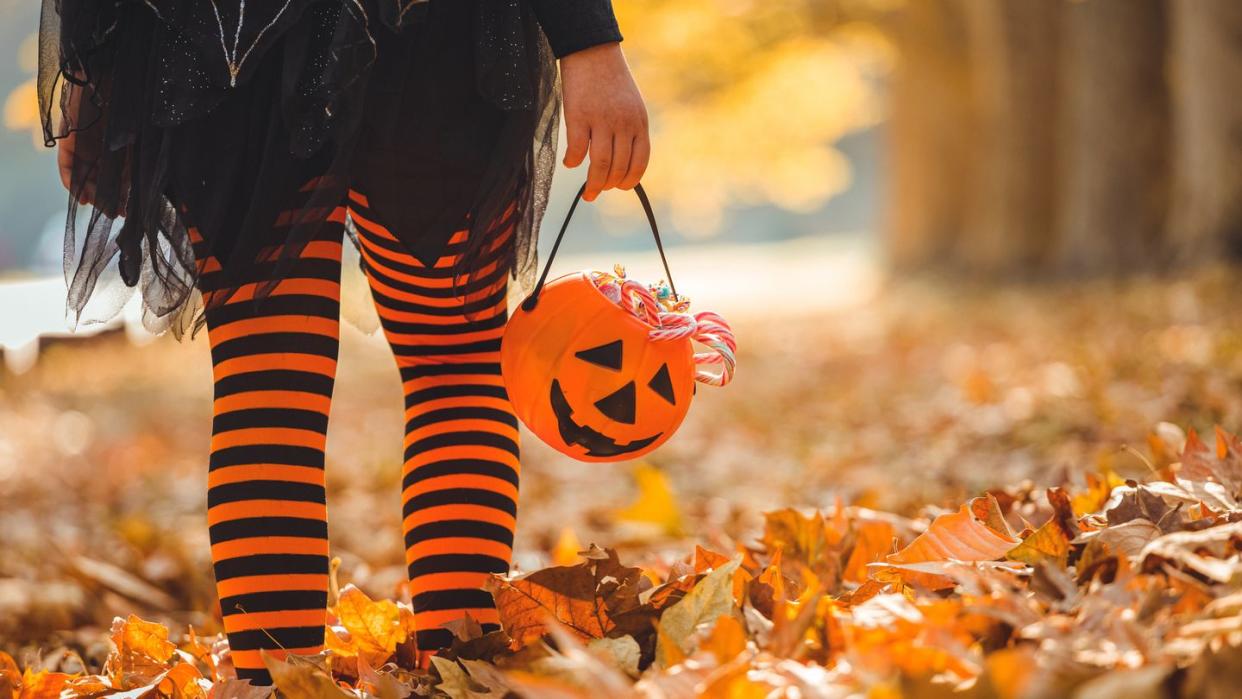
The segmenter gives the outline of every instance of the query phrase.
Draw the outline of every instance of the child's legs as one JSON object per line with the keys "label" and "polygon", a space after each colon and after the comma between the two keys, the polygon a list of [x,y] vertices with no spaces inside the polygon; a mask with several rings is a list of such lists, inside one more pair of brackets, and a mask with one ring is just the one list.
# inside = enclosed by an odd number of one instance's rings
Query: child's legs
{"label": "child's legs", "polygon": [[[224,305],[208,309],[206,318],[214,371],[214,415],[208,487],[208,520],[217,588],[234,664],[240,678],[270,685],[259,650],[311,654],[321,651],[324,638],[329,565],[324,483],[324,448],[338,352],[340,268],[344,210],[339,208],[302,252],[287,275],[262,302],[252,303],[255,286],[271,277],[272,265],[260,266]],[[221,286],[216,259],[204,256],[201,241],[194,237],[200,266],[200,287],[206,299]]]}
{"label": "child's legs", "polygon": [[450,645],[452,634],[442,626],[470,615],[488,630],[499,628],[492,596],[482,588],[490,574],[508,571],[513,540],[519,474],[517,422],[501,381],[499,348],[506,318],[506,269],[498,265],[483,269],[466,287],[469,297],[464,301],[454,294],[452,268],[466,232],[456,234],[446,253],[433,268],[425,266],[403,250],[397,240],[369,210],[364,194],[350,193],[350,205],[377,310],[400,371],[405,399],[406,431],[403,476],[403,523],[408,570],[421,650],[433,650]]}

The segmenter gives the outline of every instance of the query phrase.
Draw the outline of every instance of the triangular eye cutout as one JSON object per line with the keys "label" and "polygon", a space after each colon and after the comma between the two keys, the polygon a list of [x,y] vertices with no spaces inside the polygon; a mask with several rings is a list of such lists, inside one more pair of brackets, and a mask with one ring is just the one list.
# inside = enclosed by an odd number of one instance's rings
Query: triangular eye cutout
{"label": "triangular eye cutout", "polygon": [[576,357],[590,363],[616,371],[620,371],[622,367],[622,341],[619,340],[575,353]]}
{"label": "triangular eye cutout", "polygon": [[648,387],[665,400],[672,405],[676,405],[675,396],[668,367],[667,364],[663,364],[649,382]]}
{"label": "triangular eye cutout", "polygon": [[614,421],[631,425],[635,423],[636,405],[636,385],[631,381],[620,389],[606,397],[594,403],[601,413]]}

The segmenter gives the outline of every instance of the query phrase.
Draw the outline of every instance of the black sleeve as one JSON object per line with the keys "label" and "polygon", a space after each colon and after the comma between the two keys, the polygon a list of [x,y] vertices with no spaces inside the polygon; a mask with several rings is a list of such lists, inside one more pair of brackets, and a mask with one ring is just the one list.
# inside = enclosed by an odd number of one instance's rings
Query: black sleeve
{"label": "black sleeve", "polygon": [[529,0],[553,51],[557,58],[605,43],[622,41],[622,37],[611,4],[611,0]]}

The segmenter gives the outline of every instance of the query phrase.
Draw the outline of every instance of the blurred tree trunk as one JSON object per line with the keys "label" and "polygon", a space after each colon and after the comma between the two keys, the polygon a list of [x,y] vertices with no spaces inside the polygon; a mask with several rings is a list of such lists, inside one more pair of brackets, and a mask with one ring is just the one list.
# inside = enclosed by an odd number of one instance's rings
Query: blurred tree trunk
{"label": "blurred tree trunk", "polygon": [[1058,272],[1073,274],[1115,274],[1152,265],[1160,255],[1169,202],[1170,177],[1168,89],[1165,76],[1166,8],[1164,0],[1092,0],[1067,4],[1062,11],[1061,89],[1058,148],[1059,164],[1056,250],[1052,263]]}
{"label": "blurred tree trunk", "polygon": [[1049,253],[1055,198],[1057,67],[1060,2],[997,2],[993,0],[965,0],[978,128],[971,129],[975,164],[963,231],[955,255],[964,266],[983,275],[1025,274],[1043,265]]}
{"label": "blurred tree trunk", "polygon": [[964,223],[969,175],[973,112],[971,81],[963,0],[928,0],[907,4],[892,29],[900,57],[892,79],[889,159],[893,190],[886,223],[887,248],[891,263],[899,267],[920,266],[930,261],[948,262]]}
{"label": "blurred tree trunk", "polygon": [[936,267],[983,276],[1112,275],[1223,256],[1242,257],[1242,0],[924,0],[905,4],[893,34],[900,54],[890,126],[893,179],[888,233],[892,260],[902,267]]}
{"label": "blurred tree trunk", "polygon": [[1171,66],[1174,86],[1175,197],[1169,228],[1169,243],[1172,255],[1184,262],[1222,254],[1242,258],[1242,76],[1242,0],[1171,0],[1172,49]]}

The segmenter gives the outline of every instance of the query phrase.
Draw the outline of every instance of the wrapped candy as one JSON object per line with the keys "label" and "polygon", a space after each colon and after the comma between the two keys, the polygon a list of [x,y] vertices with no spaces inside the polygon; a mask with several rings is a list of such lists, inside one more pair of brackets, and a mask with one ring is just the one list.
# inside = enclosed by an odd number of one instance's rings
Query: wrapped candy
{"label": "wrapped candy", "polygon": [[[650,338],[655,341],[679,339],[686,337],[709,347],[713,351],[695,353],[695,361],[699,368],[695,378],[700,382],[716,386],[726,385],[733,379],[736,362],[736,340],[728,323],[715,312],[691,313],[689,297],[674,294],[669,284],[664,280],[647,285],[628,279],[624,265],[616,264],[611,272],[591,271],[590,277],[595,286],[607,298],[651,326]],[[711,371],[709,367],[717,367],[720,371]]]}

